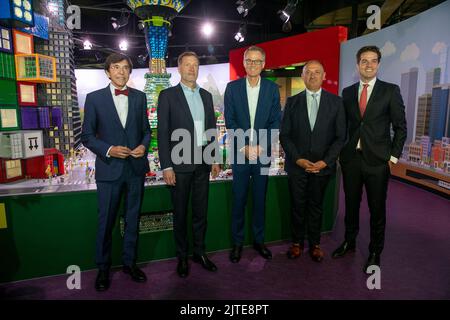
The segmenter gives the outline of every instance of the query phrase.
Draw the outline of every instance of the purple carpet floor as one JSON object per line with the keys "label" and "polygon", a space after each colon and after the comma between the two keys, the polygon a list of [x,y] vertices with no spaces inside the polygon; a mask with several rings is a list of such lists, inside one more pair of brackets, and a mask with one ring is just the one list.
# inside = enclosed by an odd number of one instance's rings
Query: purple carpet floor
{"label": "purple carpet floor", "polygon": [[450,200],[392,179],[389,186],[387,224],[385,248],[381,258],[381,289],[368,290],[366,282],[370,276],[361,272],[368,254],[369,230],[369,215],[365,197],[361,207],[360,226],[356,252],[339,259],[331,259],[331,252],[343,241],[344,227],[344,206],[343,191],[340,196],[340,207],[334,231],[323,235],[321,245],[326,254],[323,263],[313,262],[307,253],[295,260],[287,260],[286,253],[289,243],[285,241],[267,244],[273,253],[273,260],[267,262],[250,247],[244,248],[241,263],[233,264],[228,261],[228,251],[210,253],[209,257],[219,266],[216,273],[207,272],[199,265],[190,261],[190,275],[185,279],[178,278],[176,271],[176,259],[140,264],[149,279],[146,283],[135,283],[119,270],[113,270],[110,290],[98,294],[94,288],[96,270],[82,272],[81,290],[68,290],[66,286],[67,275],[42,278],[0,285],[0,296],[4,299],[165,299],[214,300],[237,299],[253,300],[330,299],[450,299]]}

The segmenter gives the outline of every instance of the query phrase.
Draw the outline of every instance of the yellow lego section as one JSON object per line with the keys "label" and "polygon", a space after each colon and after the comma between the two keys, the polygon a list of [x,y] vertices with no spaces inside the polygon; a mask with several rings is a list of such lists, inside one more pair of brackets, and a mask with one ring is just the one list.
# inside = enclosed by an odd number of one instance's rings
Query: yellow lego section
{"label": "yellow lego section", "polygon": [[0,203],[0,229],[6,229],[7,227],[6,214],[5,205],[4,203]]}

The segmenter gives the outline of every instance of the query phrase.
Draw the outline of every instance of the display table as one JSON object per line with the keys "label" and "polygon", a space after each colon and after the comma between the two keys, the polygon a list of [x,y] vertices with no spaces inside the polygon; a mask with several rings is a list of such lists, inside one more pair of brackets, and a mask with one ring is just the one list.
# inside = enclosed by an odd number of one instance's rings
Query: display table
{"label": "display table", "polygon": [[[0,197],[0,206],[4,204],[3,217],[3,226],[0,230],[0,282],[6,282],[65,273],[69,265],[77,265],[83,270],[96,268],[94,261],[97,218],[97,199],[95,190],[74,192],[64,192],[29,195],[4,195]],[[231,248],[231,227],[232,185],[231,180],[211,182],[209,197],[208,224],[206,242],[208,252]],[[266,242],[281,240],[290,238],[290,204],[287,175],[269,177],[266,212]],[[139,262],[175,257],[175,246],[171,229],[160,231],[145,231],[140,233],[138,252]],[[146,186],[142,210],[144,216],[159,214],[170,216],[171,205],[169,189],[164,185]],[[324,206],[323,232],[331,231],[334,225],[338,204],[339,178],[332,177],[326,192]],[[120,223],[116,223],[113,233],[112,259],[114,265],[121,265],[121,248],[122,244]],[[252,204],[249,193],[245,231],[246,235],[245,244],[251,244],[251,228],[250,224]],[[189,221],[189,237],[192,246],[191,225]]]}

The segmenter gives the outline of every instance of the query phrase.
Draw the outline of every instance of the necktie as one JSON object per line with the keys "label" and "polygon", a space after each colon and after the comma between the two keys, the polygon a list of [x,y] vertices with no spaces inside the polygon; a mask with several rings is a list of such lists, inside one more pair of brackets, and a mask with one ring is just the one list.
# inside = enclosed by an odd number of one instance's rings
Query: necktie
{"label": "necktie", "polygon": [[124,90],[115,89],[115,94],[116,96],[122,94],[128,96],[128,88]]}
{"label": "necktie", "polygon": [[318,105],[317,98],[318,94],[316,93],[314,93],[310,96],[312,96],[312,101],[310,108],[310,114],[309,119],[311,130],[312,131],[314,127],[316,121],[318,110]]}
{"label": "necktie", "polygon": [[363,117],[366,109],[367,103],[367,89],[369,85],[370,84],[363,84],[363,89],[361,93],[360,98],[359,104],[361,117]]}

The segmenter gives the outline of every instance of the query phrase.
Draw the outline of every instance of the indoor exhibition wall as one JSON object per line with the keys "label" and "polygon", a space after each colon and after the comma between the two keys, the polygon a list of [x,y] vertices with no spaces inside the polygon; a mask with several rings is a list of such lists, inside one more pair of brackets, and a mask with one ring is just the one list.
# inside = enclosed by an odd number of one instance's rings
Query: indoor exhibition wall
{"label": "indoor exhibition wall", "polygon": [[378,75],[380,79],[399,85],[406,109],[407,129],[407,139],[400,164],[396,166],[393,174],[450,195],[450,99],[449,91],[450,75],[449,51],[450,39],[450,0],[402,22],[369,34],[341,43],[340,75],[340,92],[346,87],[359,80],[355,55],[359,48],[366,45],[375,45],[382,49],[382,57]]}
{"label": "indoor exhibition wall", "polygon": [[[229,72],[229,63],[225,64],[220,64],[200,66],[199,70],[198,83],[201,87],[209,91],[213,96],[213,100],[215,108],[223,112],[223,99],[226,86],[230,79]],[[103,70],[81,69],[77,69],[75,72],[79,105],[81,110],[84,110],[84,105],[86,97],[88,93],[99,89],[105,87],[109,84],[109,80]],[[129,86],[142,91],[144,89],[145,81],[144,75],[148,72],[148,68],[137,68],[132,71],[128,85]],[[180,78],[177,68],[167,68],[167,72],[171,75],[170,81],[173,86],[179,84]]]}

